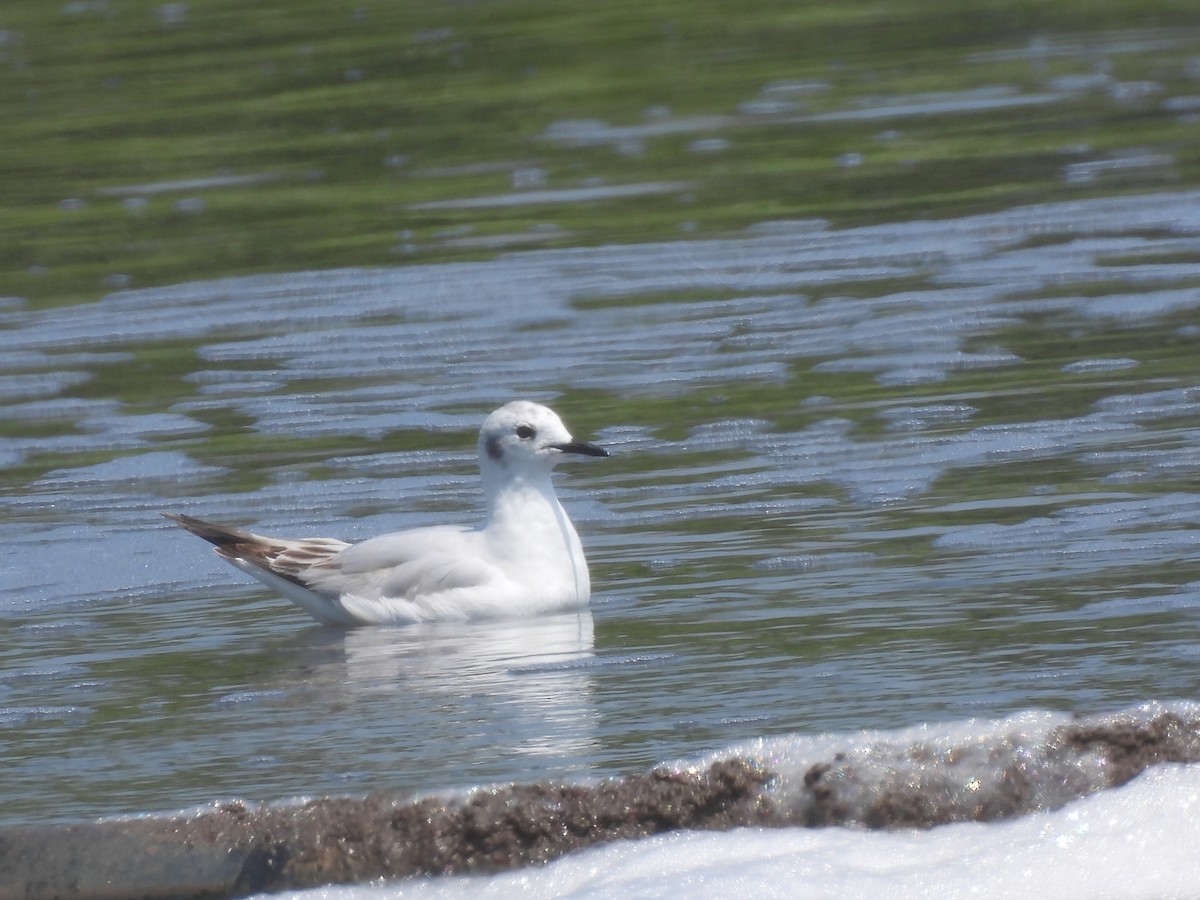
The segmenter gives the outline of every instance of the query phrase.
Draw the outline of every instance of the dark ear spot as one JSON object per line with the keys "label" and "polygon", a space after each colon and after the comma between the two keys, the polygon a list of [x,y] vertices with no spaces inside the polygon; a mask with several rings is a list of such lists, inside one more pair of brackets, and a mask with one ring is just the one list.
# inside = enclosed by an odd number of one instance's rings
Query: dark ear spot
{"label": "dark ear spot", "polygon": [[495,461],[499,461],[503,455],[503,449],[501,445],[499,437],[495,435],[489,435],[485,441],[485,447],[488,457]]}

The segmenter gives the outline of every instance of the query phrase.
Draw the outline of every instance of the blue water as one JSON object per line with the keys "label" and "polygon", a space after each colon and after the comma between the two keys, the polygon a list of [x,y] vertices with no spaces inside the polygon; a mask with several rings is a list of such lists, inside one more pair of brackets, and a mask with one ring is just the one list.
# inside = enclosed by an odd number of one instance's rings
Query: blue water
{"label": "blue water", "polygon": [[[1037,710],[1093,714],[1149,701],[1199,697],[1200,379],[1200,194],[1181,192],[1027,207],[955,220],[837,229],[812,222],[775,224],[726,239],[512,254],[487,262],[239,278],[128,292],[65,310],[0,309],[0,477],[0,612],[6,639],[0,655],[0,821],[7,825],[187,808],[228,797],[262,800],[618,774],[768,736],[842,734],[995,718]],[[591,559],[595,597],[590,614],[526,622],[422,629],[327,630],[246,580],[156,513],[166,509],[284,534],[362,538],[381,531],[478,517],[473,435],[487,410],[516,396],[553,402],[575,434],[610,447],[612,459],[560,472],[559,488]],[[1158,793],[1134,803],[1151,820]]]}

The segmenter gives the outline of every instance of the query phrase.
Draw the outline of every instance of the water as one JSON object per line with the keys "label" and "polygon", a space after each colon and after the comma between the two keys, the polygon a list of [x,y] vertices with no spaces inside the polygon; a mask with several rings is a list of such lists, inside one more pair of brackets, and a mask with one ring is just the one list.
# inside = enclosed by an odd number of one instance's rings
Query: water
{"label": "water", "polygon": [[[3,311],[6,481],[0,595],[7,635],[0,689],[6,824],[180,808],[225,796],[258,799],[622,773],[760,735],[895,727],[1038,708],[1090,713],[1147,700],[1197,696],[1197,446],[1200,265],[1156,261],[1200,242],[1200,196],[1183,192],[1034,207],[956,220],[834,230],[807,223],[756,230],[739,239],[517,254],[482,263],[234,279],[113,295],[97,304],[47,312]],[[412,631],[329,631],[253,587],[156,514],[166,508],[270,530],[351,538],[476,515],[473,433],[484,412],[515,395],[554,401],[575,433],[609,445],[614,459],[560,473],[561,492],[591,555],[596,593],[584,618]]]}
{"label": "water", "polygon": [[[0,297],[0,621],[0,826],[194,808],[225,798],[271,801],[382,790],[440,791],[496,783],[617,776],[775,738],[813,744],[779,753],[793,763],[876,734],[897,742],[912,729],[990,741],[1004,716],[1056,720],[1199,695],[1200,547],[1200,192],[1138,192],[1177,175],[1173,155],[1150,146],[1119,152],[1077,147],[1055,163],[1063,185],[1114,185],[1114,196],[1026,205],[980,215],[837,228],[821,220],[767,221],[723,237],[513,253],[484,261],[227,278],[115,293],[98,302],[45,310]],[[410,885],[421,896],[517,893],[660,896],[687,878],[699,894],[788,893],[801,882],[826,895],[977,891],[985,862],[998,896],[1024,894],[1032,882],[1062,896],[1165,896],[1200,892],[1188,866],[1199,786],[1193,768],[1160,766],[1128,785],[1005,824],[947,826],[924,834],[794,830],[672,836],[585,852],[535,873]],[[516,396],[551,402],[577,436],[607,445],[611,460],[562,467],[557,482],[591,559],[595,595],[590,613],[523,622],[345,632],[323,628],[245,579],[156,513],[167,509],[285,534],[363,538],[383,531],[477,517],[474,433],[487,411]],[[1042,91],[958,90],[871,101],[828,113],[794,110],[787,98],[825,90],[819,82],[780,83],[735,116],[653,117],[640,127],[565,120],[541,135],[547,144],[637,153],[640,143],[678,134],[699,158],[729,152],[712,134],[840,120],[911,126],[927,117],[1083,103],[1096,90],[1123,104],[1140,91],[1186,126],[1188,96],[1159,97],[1143,81],[1049,79]],[[589,186],[459,198],[456,210],[507,208],[514,197],[572,206],[615,194]],[[643,180],[621,189],[675,203],[691,182]],[[1030,46],[1042,66],[1053,48]]]}

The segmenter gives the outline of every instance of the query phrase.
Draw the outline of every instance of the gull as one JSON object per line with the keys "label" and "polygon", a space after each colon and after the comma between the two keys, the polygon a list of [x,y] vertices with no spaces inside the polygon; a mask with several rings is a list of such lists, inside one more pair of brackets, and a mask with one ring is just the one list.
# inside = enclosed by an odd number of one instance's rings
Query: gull
{"label": "gull", "polygon": [[163,514],[194,534],[214,544],[218,556],[288,598],[322,623],[344,626],[415,623],[527,616],[585,607],[590,599],[590,577],[579,537],[556,495],[550,473],[567,454],[607,457],[606,449],[573,439],[556,413],[543,405],[515,400],[492,412],[482,424],[477,445],[487,517],[479,527],[433,526],[386,534],[355,544],[329,538],[273,538],[179,514]]}

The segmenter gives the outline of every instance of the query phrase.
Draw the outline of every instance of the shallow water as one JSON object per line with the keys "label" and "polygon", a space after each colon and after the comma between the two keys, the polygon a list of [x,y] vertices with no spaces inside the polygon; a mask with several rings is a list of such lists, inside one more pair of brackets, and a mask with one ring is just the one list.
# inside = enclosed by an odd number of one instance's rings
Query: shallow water
{"label": "shallow water", "polygon": [[[1200,194],[1185,191],[1036,206],[965,218],[833,230],[817,222],[773,223],[732,239],[520,253],[485,262],[239,278],[114,294],[97,303],[49,311],[2,308],[0,606],[6,637],[0,676],[1,820],[7,824],[181,808],[233,796],[259,800],[393,788],[423,789],[624,772],[766,735],[885,728],[1034,709],[1091,712],[1200,693],[1197,670],[1200,429]],[[203,544],[156,516],[164,508],[274,532],[360,538],[387,530],[477,516],[473,434],[486,411],[518,395],[552,402],[576,434],[606,444],[614,457],[564,467],[557,480],[593,563],[594,600],[590,614],[527,622],[344,632],[320,627],[215,559]]]}

